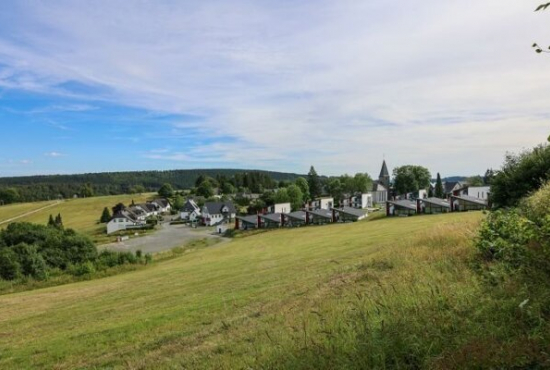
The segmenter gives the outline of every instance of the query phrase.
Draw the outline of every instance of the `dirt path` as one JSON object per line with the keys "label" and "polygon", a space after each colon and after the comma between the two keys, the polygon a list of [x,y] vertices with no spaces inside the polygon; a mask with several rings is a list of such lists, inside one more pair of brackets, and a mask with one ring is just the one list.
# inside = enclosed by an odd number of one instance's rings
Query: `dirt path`
{"label": "dirt path", "polygon": [[165,223],[160,226],[160,229],[152,234],[141,237],[131,238],[129,240],[102,245],[101,247],[119,251],[130,251],[134,252],[138,249],[145,253],[154,253],[167,250],[184,245],[193,240],[208,238],[219,238],[227,240],[215,234],[211,229],[201,228],[192,228],[186,225],[172,225]]}
{"label": "dirt path", "polygon": [[16,220],[33,214],[39,212],[43,210],[57,205],[63,202],[64,201],[58,201],[54,203],[34,210],[25,213],[12,218],[6,220],[0,221],[0,225],[2,224],[9,223]]}

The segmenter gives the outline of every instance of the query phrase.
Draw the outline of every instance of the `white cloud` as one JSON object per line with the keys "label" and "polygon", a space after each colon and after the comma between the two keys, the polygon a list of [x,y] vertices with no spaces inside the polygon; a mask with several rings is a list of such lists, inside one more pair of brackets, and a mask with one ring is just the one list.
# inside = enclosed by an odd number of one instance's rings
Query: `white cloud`
{"label": "white cloud", "polygon": [[48,152],[44,154],[45,156],[55,158],[63,156],[63,154],[55,151],[50,151],[52,152]]}
{"label": "white cloud", "polygon": [[[174,114],[194,114],[205,118],[199,122],[174,122],[174,130],[193,130],[209,140],[198,146],[145,154],[146,158],[197,163],[228,164],[305,172],[311,163],[322,173],[367,171],[376,174],[384,152],[390,165],[417,163],[446,174],[477,173],[501,163],[504,152],[534,145],[548,135],[547,98],[550,94],[548,59],[532,52],[530,44],[547,40],[549,14],[532,13],[537,3],[498,0],[449,2],[431,0],[396,5],[380,0],[366,1],[260,2],[244,1],[230,2],[149,2],[99,1],[87,3],[36,1],[31,5],[18,4],[13,10],[17,25],[0,17],[0,64],[0,86],[102,100]],[[70,81],[92,86],[87,92],[60,85]],[[71,108],[94,109],[92,104]]]}

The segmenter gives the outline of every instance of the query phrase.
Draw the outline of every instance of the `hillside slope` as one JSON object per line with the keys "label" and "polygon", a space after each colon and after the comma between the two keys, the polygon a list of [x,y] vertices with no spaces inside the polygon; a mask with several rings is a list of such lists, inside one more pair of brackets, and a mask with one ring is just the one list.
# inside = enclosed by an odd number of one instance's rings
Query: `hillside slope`
{"label": "hillside slope", "polygon": [[[433,330],[426,322],[454,327],[468,318],[456,311],[470,306],[481,294],[475,278],[466,264],[471,251],[469,240],[482,215],[478,213],[467,213],[377,220],[357,223],[274,231],[240,239],[215,247],[190,251],[179,258],[155,264],[144,270],[92,281],[8,295],[0,297],[0,369],[17,369],[33,367],[62,369],[107,367],[124,368],[241,368],[251,367],[302,368],[329,368],[377,366],[391,362],[369,347],[377,341],[367,336],[376,327],[405,334],[407,328],[418,327],[426,338],[418,338],[418,356],[409,358],[420,366],[448,350],[441,342],[427,340]],[[484,323],[472,323],[467,332],[482,330]],[[403,350],[395,344],[395,357]],[[364,325],[374,325],[371,331]]]}
{"label": "hillside slope", "polygon": [[140,203],[155,197],[156,193],[144,193],[146,194],[120,195],[72,199],[59,202],[58,201],[23,203],[19,203],[2,206],[0,208],[0,229],[7,227],[8,222],[3,221],[15,218],[14,222],[29,222],[47,225],[48,219],[50,214],[54,215],[61,214],[63,221],[65,227],[74,229],[91,237],[94,242],[101,243],[112,241],[114,237],[107,237],[105,233],[105,224],[100,224],[98,221],[105,206],[110,210],[118,203],[122,203],[126,205],[131,204],[132,200],[136,203]]}

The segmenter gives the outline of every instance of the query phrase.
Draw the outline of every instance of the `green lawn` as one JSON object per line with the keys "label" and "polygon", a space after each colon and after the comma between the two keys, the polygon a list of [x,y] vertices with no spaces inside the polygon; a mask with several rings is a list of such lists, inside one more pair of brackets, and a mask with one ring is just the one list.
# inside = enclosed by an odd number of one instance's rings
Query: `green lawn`
{"label": "green lawn", "polygon": [[43,368],[67,369],[80,368],[205,368],[239,369],[244,368],[341,368],[398,367],[391,357],[401,355],[413,365],[437,367],[439,361],[451,357],[460,364],[455,351],[498,324],[475,319],[476,307],[483,292],[468,264],[472,254],[471,239],[482,213],[464,213],[404,218],[386,218],[356,223],[273,231],[187,252],[178,258],[154,264],[146,269],[97,280],[8,295],[0,296],[0,369]]}
{"label": "green lawn", "polygon": [[[111,209],[116,204],[121,202],[128,206],[133,199],[137,203],[143,202],[155,195],[153,194],[133,195],[124,195],[106,196],[66,200],[56,205],[16,220],[35,223],[46,224],[50,214],[56,215],[60,212],[65,227],[72,228],[89,236],[97,243],[102,243],[112,240],[104,234],[105,225],[97,223],[105,206]],[[0,207],[0,221],[8,219],[43,207],[50,204],[55,204],[55,202],[37,202],[33,203],[14,204]],[[5,228],[8,224],[1,224],[0,228]]]}

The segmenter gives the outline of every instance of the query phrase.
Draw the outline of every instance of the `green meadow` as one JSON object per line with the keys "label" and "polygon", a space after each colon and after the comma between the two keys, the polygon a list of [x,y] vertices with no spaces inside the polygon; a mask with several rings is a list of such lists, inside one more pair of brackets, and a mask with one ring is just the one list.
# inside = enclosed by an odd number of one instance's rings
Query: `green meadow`
{"label": "green meadow", "polygon": [[[136,369],[160,369],[187,368],[193,369],[322,368],[458,368],[519,363],[530,342],[516,335],[517,325],[509,325],[512,317],[496,313],[503,303],[500,297],[490,295],[471,266],[474,253],[472,240],[483,214],[478,212],[404,218],[383,218],[355,223],[272,231],[206,247],[198,243],[178,257],[159,261],[143,269],[101,279],[0,296],[0,369],[44,368],[67,369],[127,368]],[[510,301],[515,306],[525,299],[519,294]]]}
{"label": "green meadow", "polygon": [[135,203],[143,202],[154,197],[153,193],[148,194],[120,195],[72,199],[66,200],[58,203],[55,201],[48,202],[18,203],[4,206],[0,206],[0,228],[6,228],[8,223],[1,223],[3,221],[38,210],[38,211],[13,221],[22,222],[29,222],[43,224],[47,224],[48,220],[50,214],[54,215],[61,214],[65,228],[72,228],[91,237],[94,242],[100,244],[113,240],[104,234],[105,225],[99,223],[99,219],[104,208],[105,207],[111,208],[121,202],[128,206],[134,200]]}

